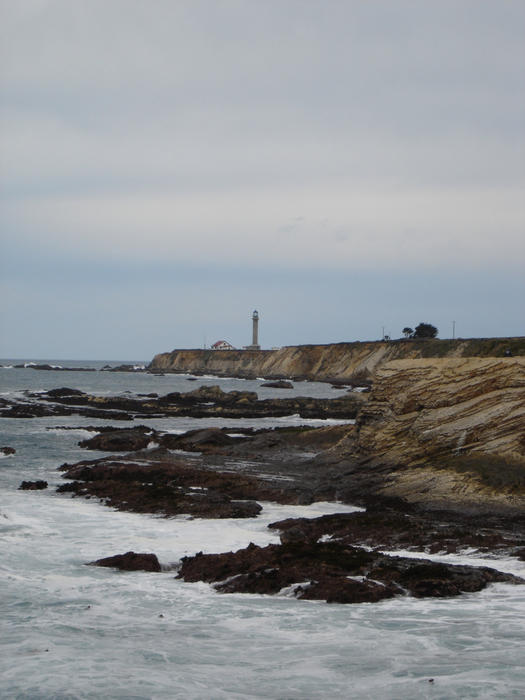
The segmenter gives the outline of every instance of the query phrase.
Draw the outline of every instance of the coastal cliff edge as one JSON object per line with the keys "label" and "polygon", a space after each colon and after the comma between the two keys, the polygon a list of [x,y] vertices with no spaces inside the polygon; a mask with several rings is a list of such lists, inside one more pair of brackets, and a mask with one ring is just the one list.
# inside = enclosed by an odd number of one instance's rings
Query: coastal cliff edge
{"label": "coastal cliff edge", "polygon": [[340,343],[335,344],[287,346],[276,350],[239,350],[219,351],[196,349],[180,349],[158,354],[154,357],[148,369],[153,372],[208,374],[219,376],[230,376],[253,379],[259,377],[271,378],[304,379],[315,381],[345,381],[357,383],[371,379],[378,368],[393,360],[407,360],[434,357],[503,357],[507,352],[515,356],[525,356],[525,338],[490,338],[492,339],[444,340],[439,339]]}

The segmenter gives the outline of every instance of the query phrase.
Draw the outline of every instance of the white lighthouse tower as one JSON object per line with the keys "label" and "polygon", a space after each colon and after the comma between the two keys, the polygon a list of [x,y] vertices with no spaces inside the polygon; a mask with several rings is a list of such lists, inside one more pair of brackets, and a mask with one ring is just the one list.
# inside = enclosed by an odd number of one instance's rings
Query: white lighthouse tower
{"label": "white lighthouse tower", "polygon": [[244,349],[249,350],[261,350],[260,346],[258,343],[258,329],[259,315],[257,310],[254,310],[252,316],[252,344],[244,347]]}

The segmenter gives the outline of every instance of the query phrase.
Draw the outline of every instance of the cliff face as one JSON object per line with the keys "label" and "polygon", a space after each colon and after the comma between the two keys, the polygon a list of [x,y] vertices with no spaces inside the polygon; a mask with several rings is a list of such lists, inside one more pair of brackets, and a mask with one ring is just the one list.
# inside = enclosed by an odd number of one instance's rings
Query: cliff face
{"label": "cliff face", "polygon": [[366,473],[374,473],[374,466],[391,466],[378,492],[435,507],[452,508],[454,504],[475,509],[504,507],[525,508],[525,358],[436,358],[430,359],[392,361],[378,369],[370,398],[359,413],[354,433],[339,447],[362,462]]}
{"label": "cliff face", "polygon": [[372,377],[376,370],[389,361],[403,359],[414,359],[430,357],[468,357],[503,356],[506,350],[510,349],[513,355],[525,355],[525,338],[498,339],[444,340],[339,343],[341,344],[291,346],[272,351],[234,351],[180,350],[156,355],[150,366],[151,371],[205,373],[221,376],[302,378],[321,381],[331,380],[356,381]]}
{"label": "cliff face", "polygon": [[428,359],[392,361],[378,369],[370,398],[360,412],[357,427],[358,448],[361,452],[371,454],[383,461],[411,465],[444,455],[482,452],[517,459],[525,457],[525,358],[434,358]]}

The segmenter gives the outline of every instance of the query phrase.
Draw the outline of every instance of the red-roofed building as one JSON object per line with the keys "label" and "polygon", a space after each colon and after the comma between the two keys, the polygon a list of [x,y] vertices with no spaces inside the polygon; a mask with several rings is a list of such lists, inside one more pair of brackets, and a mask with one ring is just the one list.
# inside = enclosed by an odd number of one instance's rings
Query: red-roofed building
{"label": "red-roofed building", "polygon": [[213,350],[235,350],[234,346],[231,345],[231,344],[226,341],[223,340],[219,340],[211,346],[212,351]]}

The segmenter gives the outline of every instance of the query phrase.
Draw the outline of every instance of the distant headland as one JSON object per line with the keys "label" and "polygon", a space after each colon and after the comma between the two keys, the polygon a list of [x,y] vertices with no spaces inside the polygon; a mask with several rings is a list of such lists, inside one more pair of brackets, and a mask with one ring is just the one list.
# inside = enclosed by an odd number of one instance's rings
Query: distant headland
{"label": "distant headland", "polygon": [[208,374],[249,378],[303,379],[315,381],[333,381],[357,383],[370,380],[378,368],[392,360],[410,359],[525,356],[525,337],[508,337],[506,338],[438,339],[404,339],[383,341],[347,342],[332,344],[320,344],[287,346],[274,350],[264,350],[249,348],[242,350],[231,350],[177,349],[156,355],[148,367],[149,372]]}

